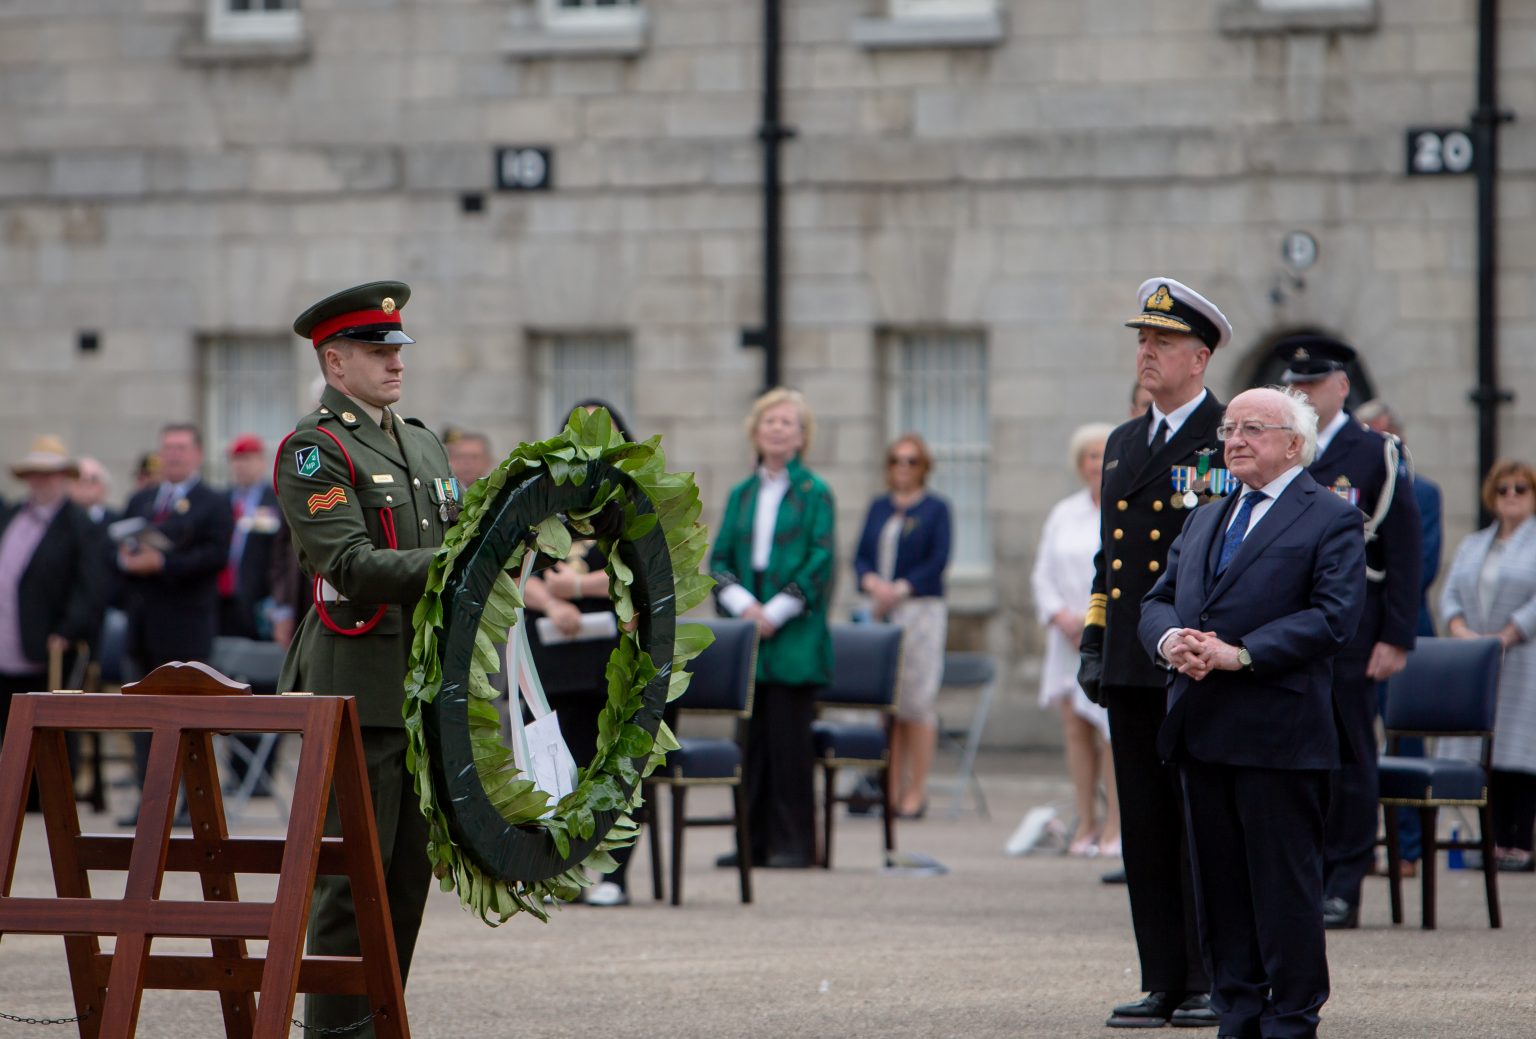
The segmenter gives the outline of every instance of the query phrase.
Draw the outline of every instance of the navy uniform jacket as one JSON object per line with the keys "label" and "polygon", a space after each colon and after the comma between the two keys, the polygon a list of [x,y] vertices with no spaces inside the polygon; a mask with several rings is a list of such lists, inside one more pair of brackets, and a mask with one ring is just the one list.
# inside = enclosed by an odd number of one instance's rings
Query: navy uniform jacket
{"label": "navy uniform jacket", "polygon": [[[1151,411],[1116,428],[1108,438],[1105,449],[1101,496],[1101,547],[1095,558],[1094,595],[1082,641],[1083,666],[1080,675],[1090,696],[1099,699],[1093,678],[1105,685],[1163,689],[1166,677],[1141,646],[1137,636],[1141,600],[1161,574],[1169,549],[1190,513],[1173,505],[1172,466],[1197,466],[1200,450],[1207,450],[1210,468],[1222,468],[1223,454],[1215,433],[1225,406],[1211,392],[1163,447],[1154,453],[1146,442],[1152,431]],[[1200,495],[1200,501],[1211,501],[1211,495]]]}
{"label": "navy uniform jacket", "polygon": [[[1411,478],[1401,463],[1389,511],[1377,532],[1377,538],[1366,545],[1367,565],[1374,571],[1386,573],[1383,581],[1368,580],[1365,608],[1357,631],[1344,654],[1349,657],[1368,657],[1374,644],[1381,641],[1410,651],[1414,647],[1421,593],[1422,553],[1422,530]],[[1385,435],[1370,430],[1350,417],[1321,455],[1307,470],[1318,484],[1347,499],[1351,496],[1367,518],[1374,513],[1386,482]]]}
{"label": "navy uniform jacket", "polygon": [[[234,521],[227,496],[198,480],[160,522],[154,524],[172,544],[160,573],[144,576],[122,575],[130,621],[128,651],[145,671],[170,661],[208,660],[218,628],[219,608],[216,578],[225,565]],[[125,507],[125,517],[141,517],[152,522],[160,484],[153,484],[136,493]]]}
{"label": "navy uniform jacket", "polygon": [[1347,644],[1357,625],[1365,596],[1363,532],[1359,514],[1302,472],[1251,529],[1220,578],[1214,574],[1233,502],[1216,503],[1197,509],[1170,550],[1166,570],[1141,605],[1140,639],[1150,656],[1168,628],[1186,627],[1215,632],[1224,642],[1243,645],[1253,657],[1252,669],[1213,672],[1198,683],[1177,672],[1168,672],[1168,712],[1159,736],[1159,752],[1170,761],[1184,754],[1210,764],[1269,769],[1329,769],[1338,766],[1340,749],[1333,721],[1331,657]]}

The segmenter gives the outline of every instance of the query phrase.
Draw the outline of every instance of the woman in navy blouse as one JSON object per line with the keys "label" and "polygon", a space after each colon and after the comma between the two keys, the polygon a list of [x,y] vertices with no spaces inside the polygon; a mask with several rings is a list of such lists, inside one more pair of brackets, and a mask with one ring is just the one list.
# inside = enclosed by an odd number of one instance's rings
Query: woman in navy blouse
{"label": "woman in navy blouse", "polygon": [[943,574],[949,560],[951,528],[949,503],[925,489],[933,459],[921,437],[909,432],[890,445],[885,462],[888,493],[872,500],[854,560],[859,589],[869,597],[874,618],[903,627],[900,684],[891,750],[892,799],[899,817],[920,818],[926,805],[926,784],[936,745],[937,721],[934,705],[942,677],[947,630],[947,609],[944,599]]}

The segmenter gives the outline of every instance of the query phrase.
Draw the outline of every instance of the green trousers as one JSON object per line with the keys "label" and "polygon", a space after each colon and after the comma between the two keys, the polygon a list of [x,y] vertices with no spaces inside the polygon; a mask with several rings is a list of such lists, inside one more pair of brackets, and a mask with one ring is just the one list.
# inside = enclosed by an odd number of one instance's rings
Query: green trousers
{"label": "green trousers", "polygon": [[[407,738],[404,729],[368,727],[361,730],[387,896],[402,981],[406,980],[433,873],[426,852],[429,827],[420,810],[412,776],[405,764]],[[340,876],[321,876],[316,884],[309,920],[307,951],[317,955],[358,955],[360,950],[349,880]],[[307,995],[305,1002],[305,1023],[308,1028],[338,1028],[368,1017],[373,1009],[363,996]],[[335,797],[331,798],[324,833],[333,836],[341,834]],[[365,1039],[374,1037],[373,1025],[367,1023],[347,1034]]]}

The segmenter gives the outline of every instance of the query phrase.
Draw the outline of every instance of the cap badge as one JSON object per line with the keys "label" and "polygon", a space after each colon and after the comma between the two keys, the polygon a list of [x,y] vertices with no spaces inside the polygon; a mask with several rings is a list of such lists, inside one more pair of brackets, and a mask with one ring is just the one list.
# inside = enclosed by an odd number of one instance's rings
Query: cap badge
{"label": "cap badge", "polygon": [[382,311],[386,314],[391,314],[395,312],[396,308],[395,300],[391,297],[386,297],[382,300],[381,307]]}
{"label": "cap badge", "polygon": [[1173,298],[1166,285],[1160,285],[1157,290],[1145,303],[1145,309],[1167,312],[1171,311],[1174,303]]}
{"label": "cap badge", "polygon": [[1310,360],[1310,353],[1303,347],[1298,347],[1293,354],[1292,359],[1294,361],[1304,362]]}

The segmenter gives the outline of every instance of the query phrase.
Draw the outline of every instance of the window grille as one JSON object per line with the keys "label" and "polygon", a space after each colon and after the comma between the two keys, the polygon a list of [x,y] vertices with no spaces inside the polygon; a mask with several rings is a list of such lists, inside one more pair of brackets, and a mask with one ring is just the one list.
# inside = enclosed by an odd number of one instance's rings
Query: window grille
{"label": "window grille", "polygon": [[253,432],[262,438],[270,454],[295,425],[303,410],[298,404],[298,377],[291,335],[255,336],[205,336],[200,343],[202,390],[202,430],[204,438],[205,477],[215,484],[227,483],[226,447],[235,436]]}
{"label": "window grille", "polygon": [[544,334],[537,337],[536,347],[541,379],[540,432],[551,435],[562,426],[578,401],[594,397],[610,402],[628,423],[632,420],[632,350],[628,336],[622,332]]}

